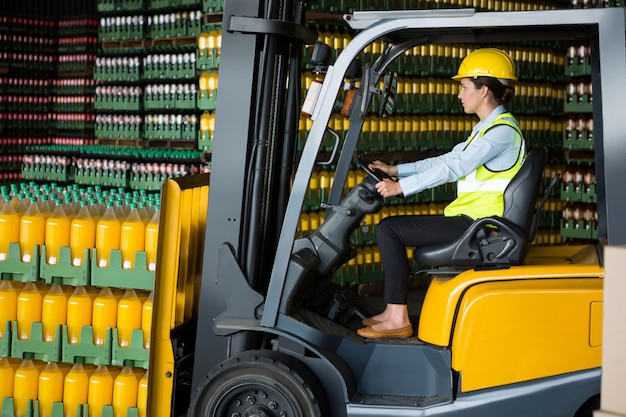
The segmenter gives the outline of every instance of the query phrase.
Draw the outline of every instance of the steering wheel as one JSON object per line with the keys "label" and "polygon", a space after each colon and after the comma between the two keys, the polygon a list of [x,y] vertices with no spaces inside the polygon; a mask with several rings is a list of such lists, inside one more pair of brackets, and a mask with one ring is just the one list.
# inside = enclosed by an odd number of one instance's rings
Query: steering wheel
{"label": "steering wheel", "polygon": [[393,178],[381,170],[376,168],[372,169],[368,166],[373,163],[362,154],[357,156],[356,161],[359,167],[366,173],[378,182],[388,179],[394,181],[396,181]]}

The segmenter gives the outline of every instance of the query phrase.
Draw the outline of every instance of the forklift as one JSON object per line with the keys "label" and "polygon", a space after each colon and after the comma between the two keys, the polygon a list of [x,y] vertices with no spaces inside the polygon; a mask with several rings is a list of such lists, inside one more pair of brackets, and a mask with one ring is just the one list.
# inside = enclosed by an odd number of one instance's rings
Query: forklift
{"label": "forklift", "polygon": [[[626,123],[622,103],[626,96],[625,13],[623,8],[496,12],[480,12],[473,9],[356,12],[342,16],[356,34],[331,65],[328,48],[316,42],[319,34],[305,26],[307,3],[293,1],[225,0],[212,173],[167,180],[163,186],[149,371],[148,415],[152,417],[293,417],[437,416],[588,417],[599,404],[602,338],[603,246],[626,244],[626,199],[621,183],[626,176]],[[364,300],[330,284],[332,274],[355,255],[350,235],[362,225],[364,215],[379,212],[385,203],[373,186],[384,177],[355,152],[365,118],[372,111],[385,115],[393,109],[395,82],[391,64],[410,49],[423,44],[490,44],[525,41],[590,42],[592,54],[593,111],[599,223],[597,244],[532,246],[542,199],[539,190],[546,154],[542,147],[533,149],[505,193],[505,216],[477,220],[464,237],[448,245],[427,247],[415,252],[415,260],[430,267],[430,280],[414,322],[416,335],[408,339],[367,340],[357,335],[351,321],[336,320],[336,305],[357,320],[372,312]],[[297,230],[312,173],[320,163],[334,166],[334,181],[326,202],[324,222],[310,234],[301,237]],[[300,82],[304,46],[314,46],[311,59],[324,79],[310,97],[303,101]],[[295,149],[302,101],[313,122],[302,151]],[[328,125],[338,108],[350,123],[343,138]],[[370,63],[358,59],[369,45],[382,40],[387,47]],[[361,182],[349,189],[344,185],[355,162],[366,172]],[[486,224],[499,226],[498,236],[481,234]],[[331,155],[320,150],[323,141],[335,141]]]}

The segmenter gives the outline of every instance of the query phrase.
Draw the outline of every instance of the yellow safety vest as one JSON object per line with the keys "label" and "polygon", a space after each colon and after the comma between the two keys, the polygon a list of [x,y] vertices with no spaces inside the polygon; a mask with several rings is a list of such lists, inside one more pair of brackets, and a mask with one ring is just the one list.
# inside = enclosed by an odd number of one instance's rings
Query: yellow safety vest
{"label": "yellow safety vest", "polygon": [[472,136],[466,147],[477,137],[481,138],[488,130],[497,125],[507,125],[513,128],[515,132],[515,144],[520,144],[520,152],[514,165],[507,170],[495,172],[482,165],[466,176],[457,181],[457,198],[444,209],[444,216],[466,215],[474,219],[492,216],[502,216],[504,211],[504,203],[503,194],[506,187],[521,167],[525,154],[523,135],[516,120],[511,113],[507,112],[497,116],[492,123]]}

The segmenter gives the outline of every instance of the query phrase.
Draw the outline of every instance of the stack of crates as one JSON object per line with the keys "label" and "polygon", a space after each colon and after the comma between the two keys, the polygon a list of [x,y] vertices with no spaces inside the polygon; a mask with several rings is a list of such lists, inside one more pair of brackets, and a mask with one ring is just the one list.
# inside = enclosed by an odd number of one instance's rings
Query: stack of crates
{"label": "stack of crates", "polygon": [[[78,417],[109,416],[139,417],[146,416],[147,376],[158,227],[158,194],[138,193],[123,194],[118,190],[81,189],[77,187],[53,187],[31,183],[2,188],[5,196],[0,208],[1,230],[4,239],[0,249],[0,397],[2,417]],[[31,195],[28,207],[21,195]],[[54,197],[55,204],[47,204]]]}

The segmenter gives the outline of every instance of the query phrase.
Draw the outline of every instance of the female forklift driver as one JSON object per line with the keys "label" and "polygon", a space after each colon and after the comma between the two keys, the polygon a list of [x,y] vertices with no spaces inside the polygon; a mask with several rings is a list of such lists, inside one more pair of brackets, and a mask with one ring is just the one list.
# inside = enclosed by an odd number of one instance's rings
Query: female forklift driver
{"label": "female forklift driver", "polygon": [[514,89],[510,82],[517,80],[514,62],[508,54],[496,48],[477,49],[465,57],[453,79],[460,80],[461,87],[458,96],[466,113],[477,115],[479,119],[467,140],[457,145],[449,153],[419,161],[392,166],[376,160],[369,167],[379,169],[391,176],[398,176],[399,182],[385,180],[376,184],[377,191],[385,198],[401,194],[410,195],[449,182],[457,181],[457,198],[445,208],[443,215],[393,216],[382,219],[377,228],[377,240],[384,272],[384,299],[386,306],[383,312],[363,320],[364,328],[358,329],[358,334],[367,338],[406,338],[412,336],[413,328],[408,316],[407,295],[410,269],[405,247],[417,247],[451,241],[461,236],[470,226],[475,219],[494,215],[502,216],[504,208],[503,193],[509,181],[518,171],[525,155],[524,139],[516,119],[503,106],[514,97]]}

